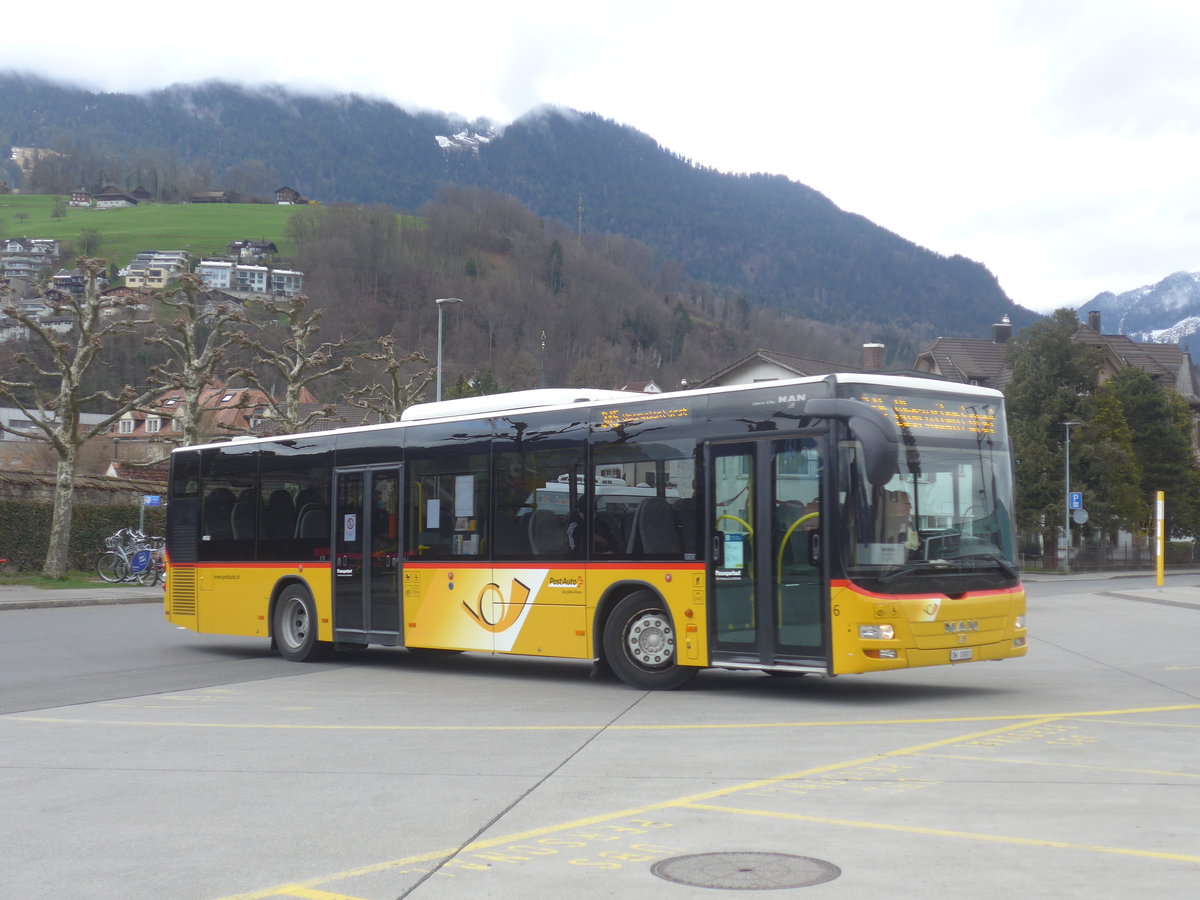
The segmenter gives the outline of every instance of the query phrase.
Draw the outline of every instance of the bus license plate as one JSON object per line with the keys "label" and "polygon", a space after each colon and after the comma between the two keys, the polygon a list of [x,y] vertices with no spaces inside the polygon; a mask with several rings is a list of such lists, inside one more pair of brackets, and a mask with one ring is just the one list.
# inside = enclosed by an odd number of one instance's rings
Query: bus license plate
{"label": "bus license plate", "polygon": [[950,658],[951,662],[969,660],[973,658],[973,648],[962,648],[960,649],[954,649],[950,650]]}

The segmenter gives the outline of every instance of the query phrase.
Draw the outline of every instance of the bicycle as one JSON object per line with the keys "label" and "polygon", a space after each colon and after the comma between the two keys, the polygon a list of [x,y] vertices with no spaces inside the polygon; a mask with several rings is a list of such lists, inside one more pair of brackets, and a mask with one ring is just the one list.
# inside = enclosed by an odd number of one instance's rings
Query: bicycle
{"label": "bicycle", "polygon": [[160,537],[148,537],[135,529],[123,528],[106,538],[105,544],[108,549],[99,556],[96,563],[96,571],[101,580],[111,583],[135,581],[144,586],[152,586],[164,577],[163,549],[166,541]]}

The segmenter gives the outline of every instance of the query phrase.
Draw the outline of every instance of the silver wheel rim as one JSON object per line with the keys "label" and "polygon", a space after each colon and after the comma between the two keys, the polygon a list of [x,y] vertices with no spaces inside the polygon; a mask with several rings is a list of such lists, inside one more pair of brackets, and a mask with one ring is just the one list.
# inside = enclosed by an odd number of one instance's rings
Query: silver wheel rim
{"label": "silver wheel rim", "polygon": [[303,601],[295,597],[289,597],[284,602],[284,607],[280,616],[281,630],[280,637],[289,648],[298,648],[302,646],[308,637],[309,629],[309,620],[307,608]]}
{"label": "silver wheel rim", "polygon": [[675,651],[675,635],[668,616],[663,611],[651,610],[642,612],[630,621],[627,627],[625,637],[626,648],[632,660],[646,669],[662,668],[672,663]]}

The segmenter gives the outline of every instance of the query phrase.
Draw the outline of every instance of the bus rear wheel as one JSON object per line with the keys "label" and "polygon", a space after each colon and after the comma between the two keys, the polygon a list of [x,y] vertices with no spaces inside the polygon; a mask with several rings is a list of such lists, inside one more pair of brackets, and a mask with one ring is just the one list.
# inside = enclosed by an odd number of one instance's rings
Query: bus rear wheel
{"label": "bus rear wheel", "polygon": [[670,615],[661,599],[651,591],[639,591],[619,601],[605,624],[603,642],[605,658],[615,675],[629,685],[646,690],[671,690],[683,686],[695,676],[698,668],[678,666],[676,634]]}
{"label": "bus rear wheel", "polygon": [[317,620],[314,603],[308,591],[300,585],[290,585],[284,589],[277,600],[274,612],[272,633],[279,653],[286,659],[293,661],[309,661],[319,658],[325,645],[317,641]]}

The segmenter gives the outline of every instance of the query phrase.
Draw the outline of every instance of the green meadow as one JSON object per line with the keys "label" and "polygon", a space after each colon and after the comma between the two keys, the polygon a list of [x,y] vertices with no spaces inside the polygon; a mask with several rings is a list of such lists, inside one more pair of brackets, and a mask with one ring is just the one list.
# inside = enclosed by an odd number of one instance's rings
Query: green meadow
{"label": "green meadow", "polygon": [[95,254],[123,267],[140,250],[185,250],[197,257],[225,254],[227,243],[233,240],[269,240],[274,242],[283,256],[293,255],[296,249],[284,237],[287,220],[299,207],[270,204],[160,204],[144,203],[132,208],[102,210],[67,207],[65,217],[55,218],[50,215],[56,201],[70,199],[62,196],[0,194],[0,238],[47,238],[71,242],[78,248],[81,234],[86,228],[98,232],[102,237],[99,249]]}

